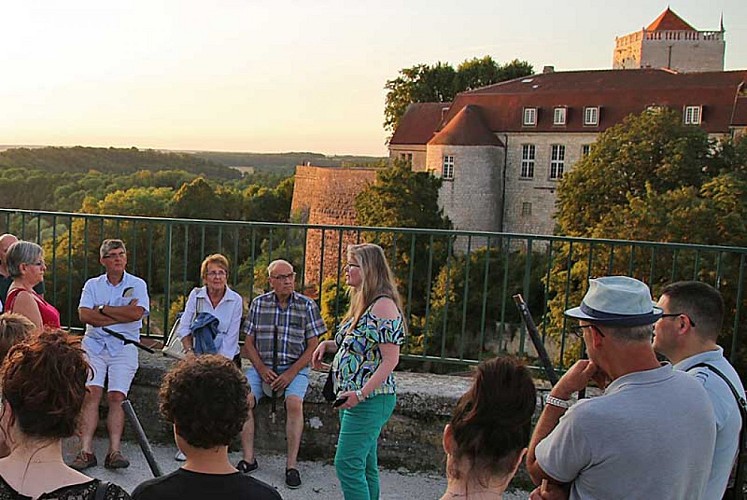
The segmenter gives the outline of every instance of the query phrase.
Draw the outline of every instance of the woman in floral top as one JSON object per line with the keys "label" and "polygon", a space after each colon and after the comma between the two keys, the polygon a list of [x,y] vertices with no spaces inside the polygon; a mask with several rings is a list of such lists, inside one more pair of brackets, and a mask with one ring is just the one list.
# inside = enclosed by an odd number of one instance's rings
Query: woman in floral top
{"label": "woman in floral top", "polygon": [[346,500],[369,500],[379,498],[379,481],[377,459],[377,441],[381,430],[392,414],[396,401],[396,387],[393,371],[398,364],[400,347],[404,342],[406,327],[401,314],[401,302],[392,273],[381,248],[373,243],[349,246],[346,276],[351,298],[349,309],[334,339],[321,342],[313,356],[314,367],[320,367],[325,352],[336,352],[332,366],[338,400],[345,400],[340,406],[340,431],[335,459],[336,472]]}

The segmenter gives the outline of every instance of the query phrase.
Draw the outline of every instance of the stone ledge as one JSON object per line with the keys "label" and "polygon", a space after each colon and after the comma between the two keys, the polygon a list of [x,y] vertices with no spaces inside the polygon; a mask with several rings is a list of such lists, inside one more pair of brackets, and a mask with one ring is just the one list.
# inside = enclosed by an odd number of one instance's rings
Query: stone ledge
{"label": "stone ledge", "polygon": [[[445,463],[441,442],[443,429],[457,400],[470,387],[471,379],[466,377],[401,372],[397,372],[398,398],[394,413],[382,432],[378,452],[379,463],[391,469],[403,468],[413,471],[442,471]],[[311,371],[310,384],[304,403],[305,426],[299,455],[301,459],[331,462],[334,456],[339,426],[337,413],[324,399],[321,393],[327,373]],[[159,416],[157,396],[162,378],[174,361],[170,359],[141,352],[139,369],[134,380],[129,396],[148,438],[154,442],[173,443],[172,428]],[[281,401],[277,406],[277,418],[274,424],[270,420],[270,402],[266,397],[255,410],[255,437],[258,455],[265,451],[285,453],[285,412]],[[129,428],[125,432],[125,439],[135,439]],[[103,420],[98,429],[104,436],[106,432]]]}

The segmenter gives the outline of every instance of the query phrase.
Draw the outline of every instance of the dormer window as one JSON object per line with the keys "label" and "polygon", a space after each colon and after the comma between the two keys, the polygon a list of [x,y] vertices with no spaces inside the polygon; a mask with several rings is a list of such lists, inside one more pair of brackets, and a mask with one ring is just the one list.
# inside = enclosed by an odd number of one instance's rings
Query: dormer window
{"label": "dormer window", "polygon": [[522,121],[523,126],[536,126],[537,122],[537,107],[527,107],[523,109],[523,123]]}
{"label": "dormer window", "polygon": [[599,123],[599,107],[594,106],[590,107],[584,107],[584,126],[597,126]]}
{"label": "dormer window", "polygon": [[702,107],[693,105],[691,106],[686,106],[684,112],[684,125],[700,125],[701,121],[702,113]]}
{"label": "dormer window", "polygon": [[554,110],[553,121],[553,125],[558,126],[566,125],[566,121],[567,107],[555,107]]}

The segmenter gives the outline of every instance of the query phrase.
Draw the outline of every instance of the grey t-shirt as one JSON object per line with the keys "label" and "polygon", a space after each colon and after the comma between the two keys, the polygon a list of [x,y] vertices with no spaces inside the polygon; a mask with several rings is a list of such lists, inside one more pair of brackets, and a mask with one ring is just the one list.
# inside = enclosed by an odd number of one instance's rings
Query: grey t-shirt
{"label": "grey t-shirt", "polygon": [[571,483],[570,499],[598,500],[631,499],[681,500],[702,498],[710,470],[715,440],[714,415],[705,390],[695,379],[673,369],[671,365],[665,364],[659,368],[627,374],[613,381],[602,396],[580,401],[566,412],[556,427],[536,448],[536,458],[543,471],[560,482]]}

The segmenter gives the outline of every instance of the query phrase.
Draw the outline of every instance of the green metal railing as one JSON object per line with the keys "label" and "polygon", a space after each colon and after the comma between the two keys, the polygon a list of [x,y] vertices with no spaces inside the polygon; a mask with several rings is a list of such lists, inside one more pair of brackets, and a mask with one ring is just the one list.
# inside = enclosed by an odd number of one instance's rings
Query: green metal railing
{"label": "green metal railing", "polygon": [[191,288],[200,285],[199,266],[205,255],[221,252],[232,262],[229,283],[249,301],[267,288],[265,267],[272,259],[285,258],[293,263],[298,273],[298,289],[317,299],[331,330],[345,313],[347,297],[343,292],[346,245],[359,242],[376,242],[383,247],[399,282],[410,330],[402,358],[430,363],[467,365],[502,352],[533,356],[533,350],[511,297],[516,293],[524,295],[552,358],[561,370],[582,353],[579,342],[566,334],[569,326],[561,311],[579,303],[590,277],[613,274],[633,275],[651,286],[654,296],[668,282],[693,279],[705,281],[721,289],[728,311],[721,341],[733,362],[744,352],[739,333],[745,325],[745,248],[482,232],[175,219],[0,209],[0,233],[10,232],[23,239],[37,242],[45,248],[47,299],[60,310],[65,326],[79,329],[77,306],[84,281],[102,272],[97,250],[103,238],[122,238],[128,246],[128,270],[148,282],[152,309],[145,325],[144,335],[163,338]]}

